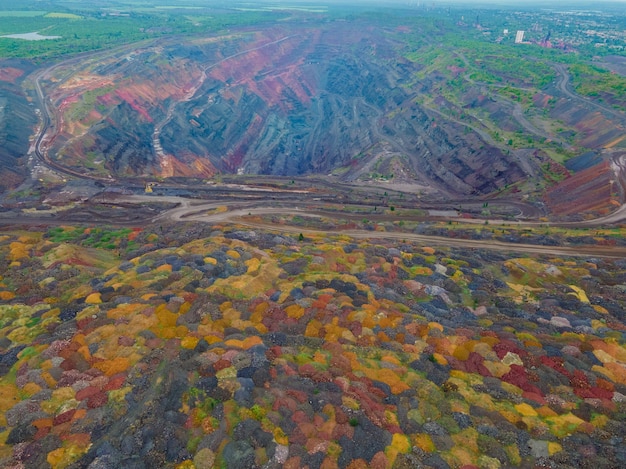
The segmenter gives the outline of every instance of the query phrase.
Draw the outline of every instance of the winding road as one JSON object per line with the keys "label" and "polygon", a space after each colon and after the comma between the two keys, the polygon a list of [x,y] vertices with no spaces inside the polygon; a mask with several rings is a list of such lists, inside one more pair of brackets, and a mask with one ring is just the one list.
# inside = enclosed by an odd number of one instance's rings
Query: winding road
{"label": "winding road", "polygon": [[[32,82],[35,88],[42,121],[35,140],[34,153],[38,161],[46,167],[61,174],[78,178],[112,184],[115,180],[110,176],[106,178],[90,175],[74,170],[55,161],[49,157],[47,145],[54,141],[59,132],[59,125],[60,119],[55,109],[51,110],[52,104],[43,91],[42,80],[46,79],[57,69],[73,65],[84,68],[90,61],[134,50],[141,43],[128,44],[104,51],[93,51],[80,54],[39,71],[33,75]],[[158,43],[161,39],[146,41],[141,42],[145,44],[147,42]],[[48,135],[51,130],[55,131]]]}
{"label": "winding road", "polygon": [[575,93],[570,84],[570,75],[566,68],[563,64],[555,63],[553,65],[555,70],[559,76],[557,83],[557,88],[566,96],[571,99],[582,101],[596,108],[601,111],[610,115],[619,121],[623,124],[626,122],[626,117],[623,113],[619,112],[593,100]]}
{"label": "winding road", "polygon": [[267,200],[244,202],[226,211],[215,212],[216,208],[225,206],[224,202],[202,202],[197,200],[174,196],[155,196],[133,195],[123,197],[122,202],[142,204],[147,202],[160,203],[176,203],[176,207],[165,211],[152,219],[152,223],[168,220],[175,222],[194,222],[214,224],[230,223],[251,228],[282,233],[318,235],[341,235],[359,239],[372,239],[399,240],[417,242],[427,245],[490,250],[557,256],[620,258],[626,258],[626,247],[595,246],[591,245],[575,246],[551,246],[515,243],[510,243],[494,240],[459,239],[404,232],[384,232],[354,229],[321,230],[287,225],[277,225],[273,223],[256,220],[252,217],[272,215],[283,216],[297,215],[317,218],[346,219],[346,214],[327,211],[289,206],[277,207],[270,207]]}
{"label": "winding road", "polygon": [[[50,159],[47,154],[47,149],[44,143],[47,137],[49,129],[54,128],[52,124],[52,115],[56,114],[50,111],[49,105],[49,101],[44,95],[41,84],[41,79],[59,65],[55,65],[36,75],[34,82],[40,106],[42,120],[38,135],[35,142],[34,153],[40,163],[48,168],[65,175],[86,179],[96,180],[104,182],[113,182],[112,178],[106,179],[87,175],[62,165]],[[51,136],[50,141],[54,141],[54,136]]]}

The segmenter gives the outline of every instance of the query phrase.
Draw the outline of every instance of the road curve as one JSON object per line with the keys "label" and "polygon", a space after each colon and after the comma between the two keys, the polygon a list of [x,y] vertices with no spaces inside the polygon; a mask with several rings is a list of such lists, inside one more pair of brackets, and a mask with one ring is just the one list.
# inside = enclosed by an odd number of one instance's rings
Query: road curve
{"label": "road curve", "polygon": [[[384,232],[361,229],[339,229],[325,230],[278,224],[251,219],[251,216],[281,215],[288,216],[295,214],[313,218],[332,218],[344,220],[351,215],[339,212],[313,211],[304,207],[271,207],[272,200],[240,201],[234,202],[220,201],[208,202],[176,196],[158,196],[130,195],[106,202],[113,205],[120,204],[168,203],[177,205],[149,219],[143,219],[140,223],[147,225],[169,221],[174,223],[191,222],[214,224],[230,224],[279,233],[337,236],[347,236],[357,239],[379,239],[417,242],[425,245],[456,248],[492,250],[510,253],[520,253],[550,256],[620,258],[626,258],[626,247],[588,245],[566,246],[552,246],[502,242],[497,240],[486,240],[464,239],[425,235],[408,232]],[[0,217],[0,225],[48,225],[67,224],[67,221],[46,217],[26,216],[18,217]],[[112,224],[109,220],[95,219],[84,222],[92,224]],[[524,223],[513,223],[514,227],[536,226],[538,222]],[[136,226],[138,221],[134,221],[120,224],[124,226]],[[619,212],[621,217],[626,217],[626,208],[622,207]],[[231,205],[227,211],[215,209]],[[503,221],[509,225],[511,221]],[[583,225],[579,222],[575,225]]]}
{"label": "road curve", "polygon": [[[494,240],[459,239],[402,232],[384,232],[354,229],[329,231],[250,220],[247,216],[278,215],[297,215],[319,218],[321,214],[294,207],[269,207],[265,205],[259,207],[259,201],[246,203],[246,206],[218,213],[208,212],[220,206],[225,206],[224,202],[215,203],[203,203],[196,200],[180,197],[150,196],[129,196],[124,198],[124,202],[143,203],[147,201],[176,203],[180,206],[165,211],[152,220],[161,221],[168,219],[176,222],[231,223],[252,228],[283,233],[297,234],[301,233],[306,234],[343,235],[358,239],[380,239],[418,242],[428,245],[461,248],[481,249],[553,256],[621,258],[626,258],[626,247],[595,246],[591,245],[575,246],[551,246],[511,243]],[[342,218],[342,214],[326,213],[322,216]]]}
{"label": "road curve", "polygon": [[[270,223],[254,222],[243,219],[244,211],[229,212],[213,215],[197,215],[189,217],[195,221],[202,221],[212,223],[224,222],[228,221],[243,226],[270,231],[286,232],[294,234],[331,234],[344,235],[358,239],[376,239],[397,240],[418,242],[429,245],[462,248],[482,249],[554,256],[595,257],[626,258],[626,248],[621,248],[601,246],[578,246],[574,247],[560,246],[550,246],[510,243],[493,240],[480,240],[462,239],[398,232],[383,232],[363,230],[339,230],[331,232],[286,225],[277,226]],[[262,214],[293,214],[294,210],[274,208],[276,209],[254,209],[245,212],[253,215]],[[319,215],[297,210],[296,213],[308,216],[319,217]]]}
{"label": "road curve", "polygon": [[626,116],[624,114],[586,97],[580,95],[573,90],[570,83],[570,75],[566,68],[563,64],[554,63],[554,68],[558,75],[557,88],[565,95],[569,98],[583,102],[592,106],[599,110],[608,114],[617,119],[622,123],[626,120]]}
{"label": "road curve", "polygon": [[44,148],[43,143],[49,131],[52,127],[52,114],[49,109],[48,102],[45,97],[40,82],[42,77],[57,66],[53,66],[37,74],[34,80],[37,97],[40,103],[41,116],[42,120],[38,135],[34,147],[34,153],[38,160],[45,166],[61,174],[87,179],[96,180],[106,182],[111,182],[110,179],[99,178],[87,175],[70,169],[53,161],[47,157],[47,150]]}
{"label": "road curve", "polygon": [[[118,53],[130,47],[126,45],[111,51],[98,51],[69,59],[37,72],[33,77],[37,97],[40,102],[42,118],[42,124],[36,139],[34,149],[36,157],[46,166],[58,172],[75,177],[109,183],[113,183],[114,179],[95,177],[63,166],[47,156],[46,141],[50,128],[54,130],[56,117],[44,93],[41,82],[57,67],[66,65],[79,60],[89,60],[102,55]],[[206,215],[198,214],[200,210],[208,211],[229,203],[225,201],[209,204],[193,199],[176,198],[168,201],[180,204],[180,206],[170,211],[164,212],[155,219],[160,220],[167,218],[179,220],[190,220],[199,217],[218,215]],[[619,118],[624,119],[623,115],[581,96],[573,92],[569,83],[570,77],[565,67],[561,64],[553,64],[559,76],[557,86],[567,97],[589,103],[601,110]],[[562,222],[557,225],[570,226],[590,227],[623,222],[626,218],[626,203],[609,215],[592,220],[568,223]],[[459,121],[444,114],[440,110],[429,109],[434,112],[461,125],[468,126],[478,133],[488,143],[494,143],[488,133],[467,123]],[[624,170],[616,171],[618,181],[626,187],[626,175]],[[232,211],[225,214],[219,214],[225,222],[233,218]],[[268,44],[261,45],[253,50],[289,39],[291,35]],[[526,121],[519,108],[515,108],[515,114],[519,114],[520,122]],[[488,220],[490,224],[505,223],[511,223],[505,220]],[[522,224],[530,226],[547,223],[527,221]],[[227,60],[237,55],[248,53],[252,50],[247,50],[221,60]],[[274,209],[265,208],[265,214],[282,212],[273,212]],[[254,207],[254,203],[244,205],[240,203],[238,207]],[[264,202],[266,207],[273,204],[271,199]],[[484,223],[484,220],[466,220],[470,222]],[[334,217],[339,215],[330,213],[324,216]],[[157,197],[146,198],[152,201],[157,201]],[[508,201],[509,205],[518,206],[518,204]],[[464,203],[477,202],[473,199]],[[464,204],[462,200],[455,203]],[[367,231],[370,237],[372,232]],[[306,207],[306,202],[301,203]]]}
{"label": "road curve", "polygon": [[[157,43],[161,39],[149,39],[151,40],[130,44],[126,44],[106,51],[98,50],[81,53],[50,66],[44,69],[36,71],[32,76],[32,82],[35,88],[36,95],[41,113],[42,122],[35,140],[34,152],[36,157],[42,164],[50,169],[59,173],[83,179],[108,183],[115,182],[112,177],[105,178],[90,175],[68,168],[48,157],[44,142],[50,129],[58,131],[54,124],[56,117],[55,112],[50,110],[49,101],[46,97],[41,83],[42,79],[47,76],[55,69],[73,64],[83,64],[87,61],[100,56],[105,56],[136,48],[138,44],[150,42]],[[54,141],[54,135],[50,140]]]}

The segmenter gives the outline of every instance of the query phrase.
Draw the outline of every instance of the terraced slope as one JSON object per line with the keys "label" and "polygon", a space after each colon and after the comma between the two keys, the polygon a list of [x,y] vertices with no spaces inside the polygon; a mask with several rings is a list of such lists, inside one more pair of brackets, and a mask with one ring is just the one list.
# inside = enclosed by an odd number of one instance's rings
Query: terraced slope
{"label": "terraced slope", "polygon": [[30,106],[25,94],[21,89],[20,85],[24,77],[32,68],[23,62],[13,61],[5,61],[0,64],[0,193],[15,187],[26,178],[25,156],[27,152],[31,131],[36,122],[34,108]]}
{"label": "terraced slope", "polygon": [[209,177],[217,172],[288,175],[329,172],[341,167],[368,167],[391,150],[397,161],[398,174],[416,182],[462,194],[490,193],[527,176],[518,161],[461,124],[431,112],[416,103],[416,96],[424,90],[412,83],[414,75],[424,64],[407,60],[399,52],[406,44],[397,40],[396,31],[375,28],[365,22],[354,21],[310,26],[304,24],[230,33],[224,36],[147,46],[128,53],[98,58],[97,65],[88,64],[67,78],[67,70],[58,69],[55,83],[46,83],[59,110],[59,132],[49,153],[63,163],[93,174],[183,176]]}

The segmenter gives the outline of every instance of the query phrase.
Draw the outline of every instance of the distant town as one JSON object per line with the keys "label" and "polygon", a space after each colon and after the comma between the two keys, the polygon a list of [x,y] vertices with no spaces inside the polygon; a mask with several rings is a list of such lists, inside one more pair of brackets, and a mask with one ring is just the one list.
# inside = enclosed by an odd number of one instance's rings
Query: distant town
{"label": "distant town", "polygon": [[487,9],[468,12],[467,6],[462,9],[448,8],[447,14],[460,16],[456,24],[460,27],[474,27],[486,37],[500,43],[536,44],[543,47],[570,50],[593,48],[613,52],[623,51],[626,45],[626,17],[619,11],[603,11],[567,8],[547,8],[527,10],[508,9]]}

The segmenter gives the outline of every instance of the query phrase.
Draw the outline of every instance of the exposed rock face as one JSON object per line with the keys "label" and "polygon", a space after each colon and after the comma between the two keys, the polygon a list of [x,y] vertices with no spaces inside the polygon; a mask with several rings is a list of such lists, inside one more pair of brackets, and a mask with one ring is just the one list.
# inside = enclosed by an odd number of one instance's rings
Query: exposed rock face
{"label": "exposed rock face", "polygon": [[135,112],[127,102],[124,101],[114,108],[109,116],[108,125],[94,130],[95,141],[102,153],[109,156],[109,166],[115,174],[124,174],[130,167],[135,174],[145,173],[146,169],[155,164],[155,157],[151,143],[152,127],[147,123],[136,120]]}
{"label": "exposed rock face", "polygon": [[[487,193],[526,177],[516,161],[465,127],[421,107],[415,98],[428,89],[408,85],[423,64],[411,63],[401,55],[402,44],[393,40],[393,34],[358,23],[329,23],[313,29],[307,26],[274,28],[221,38],[146,48],[129,57],[117,57],[79,74],[81,79],[56,87],[56,102],[64,112],[64,128],[54,149],[65,163],[80,167],[87,155],[99,157],[102,165],[91,170],[122,175],[209,176],[217,172],[287,175],[328,172],[343,166],[355,167],[380,156],[381,147],[389,148],[402,162],[402,171],[417,181],[464,194]],[[75,99],[77,91],[96,97],[91,108],[84,98]]]}
{"label": "exposed rock face", "polygon": [[26,74],[28,66],[22,62],[10,61],[0,61],[0,193],[17,186],[27,176],[26,168],[20,163],[28,150],[29,138],[37,121],[34,109],[29,103],[19,85]]}

